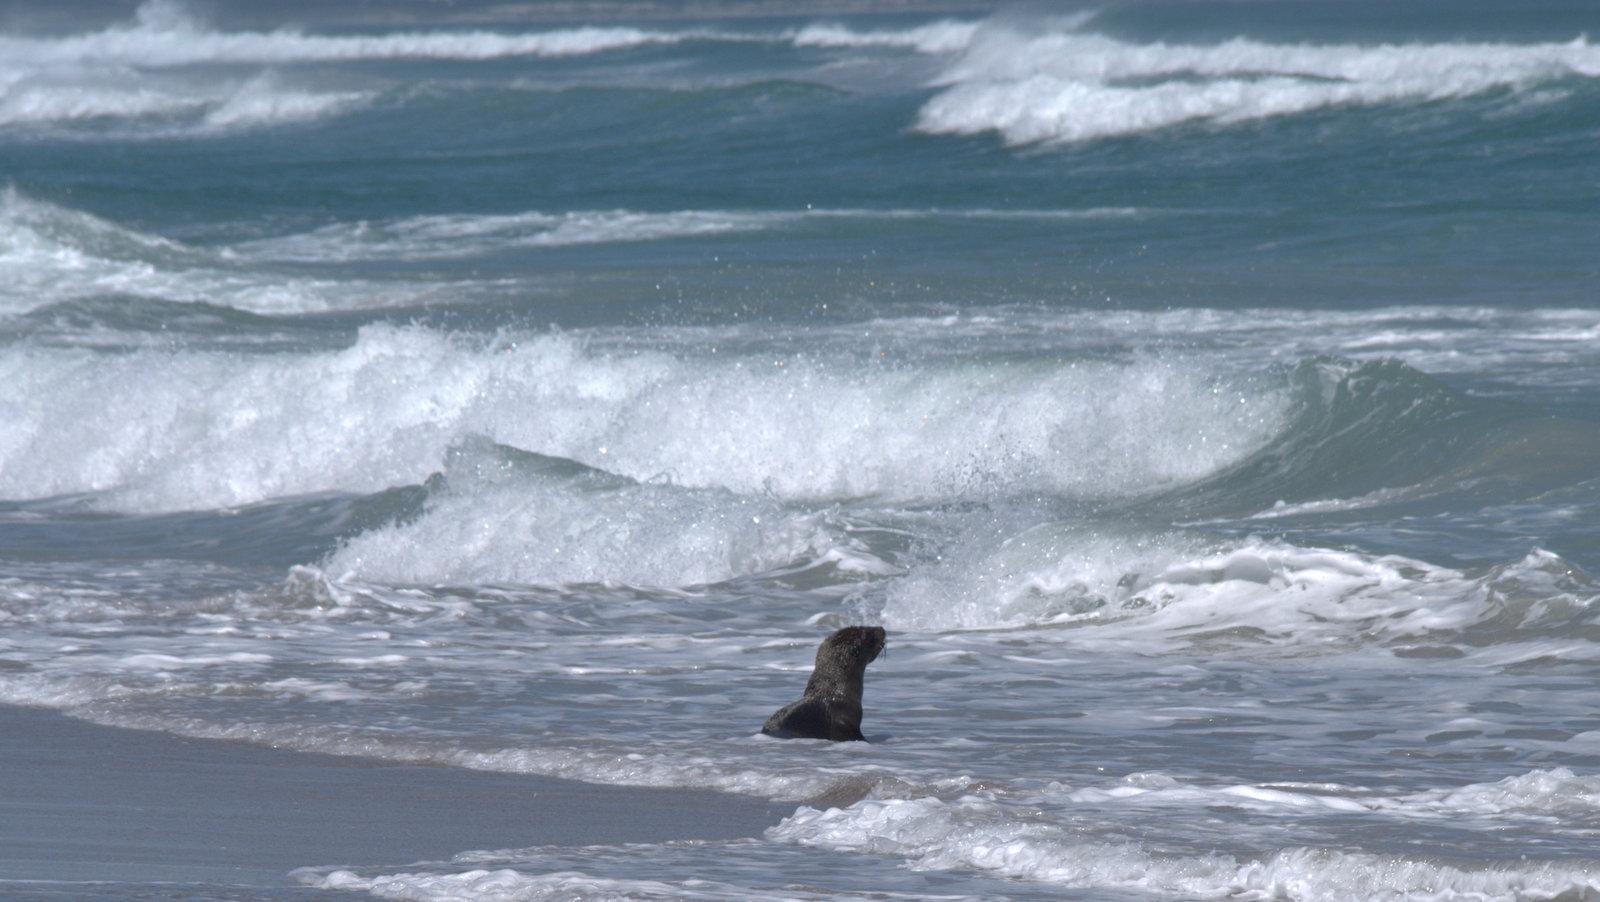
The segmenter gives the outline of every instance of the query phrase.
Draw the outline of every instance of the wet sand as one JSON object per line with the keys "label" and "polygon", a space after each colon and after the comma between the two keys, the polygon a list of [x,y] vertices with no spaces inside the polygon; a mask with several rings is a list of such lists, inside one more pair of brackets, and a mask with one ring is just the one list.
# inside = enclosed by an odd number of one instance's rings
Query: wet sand
{"label": "wet sand", "polygon": [[344,865],[367,869],[436,860],[469,850],[756,836],[794,809],[712,792],[598,786],[551,778],[482,772],[278,750],[243,743],[182,738],[160,733],[96,726],[42,709],[0,706],[0,896],[13,881],[163,883],[272,887],[293,885],[288,873],[298,867]]}

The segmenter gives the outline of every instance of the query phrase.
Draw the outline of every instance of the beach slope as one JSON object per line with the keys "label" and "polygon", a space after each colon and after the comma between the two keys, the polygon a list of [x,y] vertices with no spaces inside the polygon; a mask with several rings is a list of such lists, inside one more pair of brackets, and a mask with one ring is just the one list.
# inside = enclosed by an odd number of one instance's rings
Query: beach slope
{"label": "beach slope", "polygon": [[35,708],[0,706],[0,890],[33,881],[285,886],[296,867],[337,865],[378,867],[441,859],[466,850],[728,838],[759,835],[793,808],[709,792],[599,786],[557,779],[285,751],[238,742],[191,739],[154,732],[103,727]]}

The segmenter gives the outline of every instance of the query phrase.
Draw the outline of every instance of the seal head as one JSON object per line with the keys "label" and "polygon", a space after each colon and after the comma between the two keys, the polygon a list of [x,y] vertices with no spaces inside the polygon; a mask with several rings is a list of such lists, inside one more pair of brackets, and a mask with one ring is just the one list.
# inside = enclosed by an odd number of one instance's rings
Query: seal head
{"label": "seal head", "polygon": [[814,669],[801,699],[778,710],[766,722],[761,732],[779,738],[816,738],[834,741],[865,741],[860,729],[864,673],[867,665],[878,657],[885,647],[886,633],[882,627],[845,627],[828,636],[818,648]]}

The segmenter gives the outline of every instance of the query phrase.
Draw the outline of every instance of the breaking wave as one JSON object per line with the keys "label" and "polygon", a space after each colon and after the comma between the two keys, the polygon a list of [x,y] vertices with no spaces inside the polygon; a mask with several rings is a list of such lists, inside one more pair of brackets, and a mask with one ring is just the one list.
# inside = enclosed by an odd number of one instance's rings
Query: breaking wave
{"label": "breaking wave", "polygon": [[1561,86],[1600,78],[1600,50],[1583,38],[1560,44],[1283,45],[1241,38],[1210,45],[1134,43],[1070,27],[1032,27],[998,19],[979,30],[961,54],[934,82],[940,91],[919,112],[917,128],[935,134],[999,133],[1010,144],[1065,142],[1140,133],[1186,123],[1226,124],[1299,114],[1334,106],[1367,106],[1460,99],[1493,91]]}

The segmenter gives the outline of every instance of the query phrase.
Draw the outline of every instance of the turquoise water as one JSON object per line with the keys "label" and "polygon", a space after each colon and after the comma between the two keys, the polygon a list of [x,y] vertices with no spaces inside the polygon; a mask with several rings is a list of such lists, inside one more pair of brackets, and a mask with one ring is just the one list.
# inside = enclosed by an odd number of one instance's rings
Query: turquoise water
{"label": "turquoise water", "polygon": [[[50,706],[93,721],[308,749],[625,784],[711,788],[796,804],[783,826],[727,848],[465,850],[452,866],[381,875],[308,861],[295,879],[334,891],[433,897],[832,898],[884,892],[962,898],[1548,898],[1600,889],[1600,722],[1592,712],[1600,558],[1600,55],[1591,5],[1264,2],[810,15],[522,16],[490,6],[278,8],[154,4],[11,11],[0,48],[0,702]],[[866,744],[778,743],[755,732],[802,684],[816,642],[836,625],[883,623],[891,652],[868,672]]]}

